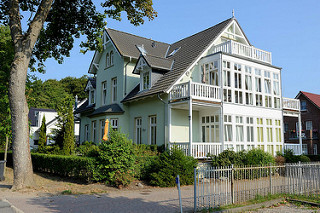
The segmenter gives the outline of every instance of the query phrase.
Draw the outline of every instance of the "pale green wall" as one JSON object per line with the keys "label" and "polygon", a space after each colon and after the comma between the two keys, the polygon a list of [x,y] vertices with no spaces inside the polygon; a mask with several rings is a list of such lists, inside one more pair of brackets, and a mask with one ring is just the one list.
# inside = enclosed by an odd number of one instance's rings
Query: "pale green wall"
{"label": "pale green wall", "polygon": [[161,145],[165,143],[165,124],[166,120],[165,115],[166,117],[165,112],[167,105],[162,102],[156,97],[151,97],[153,98],[149,98],[141,100],[128,104],[128,107],[130,111],[130,117],[128,121],[127,121],[129,125],[129,138],[134,139],[135,128],[135,124],[134,124],[136,116],[137,117],[141,117],[142,119],[142,143],[145,144],[149,144],[148,137],[149,139],[149,116],[152,115],[156,115],[157,117],[157,145]]}
{"label": "pale green wall", "polygon": [[[189,120],[188,115],[189,117],[189,112],[188,110],[176,109],[172,109],[171,114],[171,142],[189,142]],[[192,123],[193,127],[192,136],[194,142],[199,142],[200,140],[199,125],[199,112],[197,111],[193,111],[192,116]]]}

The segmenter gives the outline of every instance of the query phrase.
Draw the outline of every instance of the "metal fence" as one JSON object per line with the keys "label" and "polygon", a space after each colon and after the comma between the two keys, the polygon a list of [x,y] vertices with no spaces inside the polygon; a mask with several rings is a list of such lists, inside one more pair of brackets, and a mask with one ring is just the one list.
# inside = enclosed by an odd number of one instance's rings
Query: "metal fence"
{"label": "metal fence", "polygon": [[287,193],[292,194],[302,194],[306,195],[317,194],[320,192],[320,163],[299,163],[295,164],[287,164],[280,166],[275,166],[271,165],[267,166],[247,167],[209,167],[197,168],[194,172],[194,179],[195,183],[194,188],[194,210],[205,208],[212,208],[224,205],[239,203],[247,201],[255,198],[259,195],[264,196],[271,194]]}

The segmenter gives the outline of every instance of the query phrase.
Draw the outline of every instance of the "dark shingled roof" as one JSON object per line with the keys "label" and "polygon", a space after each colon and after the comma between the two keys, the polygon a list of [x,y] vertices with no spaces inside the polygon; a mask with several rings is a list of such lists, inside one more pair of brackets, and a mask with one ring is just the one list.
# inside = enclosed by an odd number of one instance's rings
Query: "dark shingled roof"
{"label": "dark shingled roof", "polygon": [[172,68],[173,62],[173,60],[172,59],[162,58],[156,56],[148,55],[143,55],[143,56],[150,67],[152,68],[164,70],[168,70],[168,71]]}
{"label": "dark shingled roof", "polygon": [[96,88],[96,79],[94,78],[88,78],[88,82],[89,80],[94,89]]}
{"label": "dark shingled roof", "polygon": [[145,96],[152,95],[163,92],[170,88],[175,82],[196,60],[206,49],[212,42],[227,26],[235,18],[230,18],[214,26],[172,44],[169,49],[168,54],[179,48],[181,48],[172,56],[167,58],[175,61],[172,68],[173,69],[162,76],[149,90],[141,93],[138,93],[132,97],[128,98],[126,97],[123,102],[138,98]]}
{"label": "dark shingled roof", "polygon": [[124,113],[124,112],[120,106],[118,104],[114,103],[115,104],[112,104],[104,106],[97,108],[94,112],[89,115],[90,116],[92,116],[102,114],[109,114]]}
{"label": "dark shingled roof", "polygon": [[135,47],[138,45],[143,45],[144,49],[148,52],[147,53],[151,55],[160,57],[165,58],[168,49],[170,45],[166,43],[156,41],[131,34],[124,32],[123,32],[108,28],[106,31],[115,45],[117,49],[122,56],[132,57],[138,59],[140,55],[140,54],[139,50]]}
{"label": "dark shingled roof", "polygon": [[35,126],[36,125],[35,112],[56,112],[56,110],[52,109],[36,108],[30,108],[29,111],[28,117],[31,124],[31,126]]}
{"label": "dark shingled roof", "polygon": [[74,111],[74,114],[80,113],[87,112],[94,110],[95,104],[90,105],[88,106],[89,101],[87,99],[81,106]]}
{"label": "dark shingled roof", "polygon": [[311,93],[302,91],[300,91],[298,95],[297,94],[296,98],[300,98],[298,97],[302,94],[309,100],[318,108],[320,109],[320,95],[318,94]]}

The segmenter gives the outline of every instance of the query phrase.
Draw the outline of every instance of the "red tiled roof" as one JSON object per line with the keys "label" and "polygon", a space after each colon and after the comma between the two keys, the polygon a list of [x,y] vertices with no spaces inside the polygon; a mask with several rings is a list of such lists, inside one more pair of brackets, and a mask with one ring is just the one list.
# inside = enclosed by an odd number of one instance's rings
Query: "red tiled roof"
{"label": "red tiled roof", "polygon": [[311,101],[319,108],[320,108],[320,96],[319,94],[315,94],[302,91],[299,91]]}

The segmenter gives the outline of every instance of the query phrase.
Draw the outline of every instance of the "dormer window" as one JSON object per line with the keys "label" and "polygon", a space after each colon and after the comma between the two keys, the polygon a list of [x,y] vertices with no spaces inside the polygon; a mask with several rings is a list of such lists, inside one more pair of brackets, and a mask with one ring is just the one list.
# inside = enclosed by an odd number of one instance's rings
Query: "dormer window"
{"label": "dormer window", "polygon": [[106,53],[106,67],[109,67],[110,65],[110,58],[109,53]]}
{"label": "dormer window", "polygon": [[142,74],[142,80],[141,84],[142,82],[141,86],[142,84],[141,90],[145,90],[149,89],[151,84],[150,81],[150,72],[145,72],[143,73]]}
{"label": "dormer window", "polygon": [[89,104],[91,105],[95,103],[95,93],[94,95],[95,92],[92,88],[89,92]]}
{"label": "dormer window", "polygon": [[110,53],[110,65],[111,67],[114,63],[114,54],[112,50]]}

